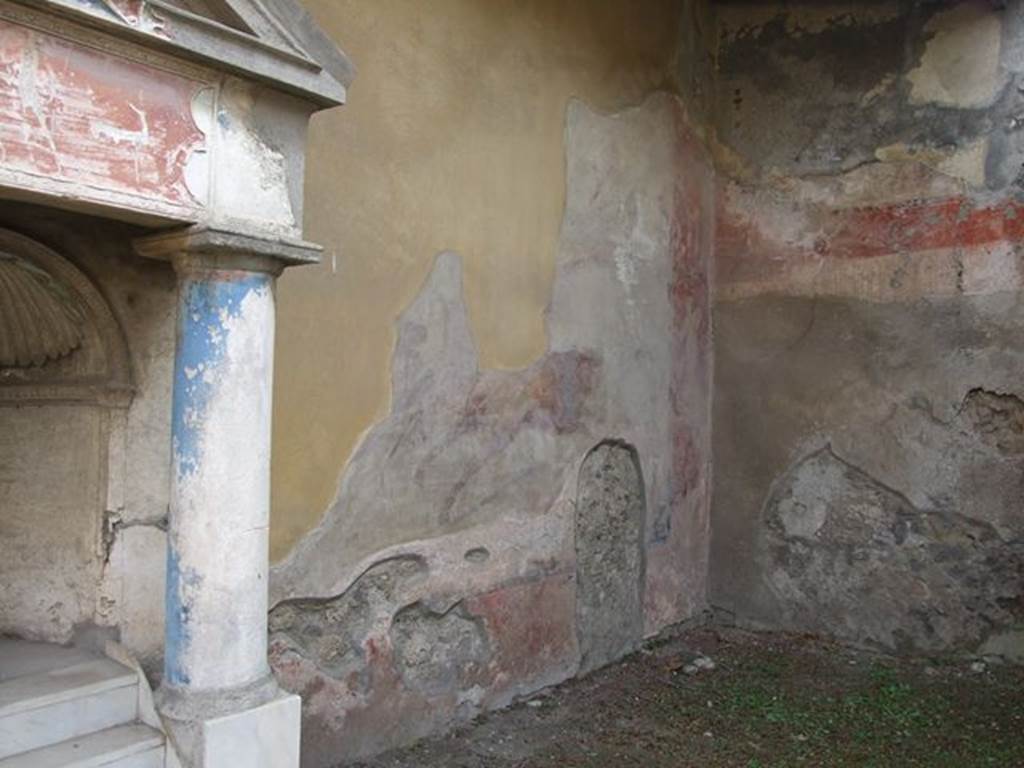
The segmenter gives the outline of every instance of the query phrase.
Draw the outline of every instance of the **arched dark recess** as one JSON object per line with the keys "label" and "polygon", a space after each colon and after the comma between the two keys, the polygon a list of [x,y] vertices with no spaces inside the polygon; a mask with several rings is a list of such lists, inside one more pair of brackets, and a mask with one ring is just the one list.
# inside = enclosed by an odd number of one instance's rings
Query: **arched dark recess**
{"label": "arched dark recess", "polygon": [[131,396],[129,356],[123,334],[106,301],[90,280],[69,261],[39,242],[8,230],[0,229],[0,404],[54,401],[95,402],[116,406],[127,405]]}
{"label": "arched dark recess", "polygon": [[635,447],[620,441],[605,441],[589,452],[582,464],[579,476],[575,522],[577,597],[576,607],[578,640],[581,654],[581,672],[587,672],[605,665],[635,650],[643,639],[643,603],[645,572],[644,539],[646,504],[643,476]]}

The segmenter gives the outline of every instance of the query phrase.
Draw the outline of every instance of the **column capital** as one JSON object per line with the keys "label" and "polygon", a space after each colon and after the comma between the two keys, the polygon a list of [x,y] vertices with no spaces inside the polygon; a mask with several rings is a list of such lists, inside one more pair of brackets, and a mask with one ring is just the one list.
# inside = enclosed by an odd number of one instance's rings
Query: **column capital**
{"label": "column capital", "polygon": [[277,275],[286,267],[319,263],[322,246],[302,240],[266,234],[254,234],[206,226],[193,226],[141,237],[132,242],[136,253],[143,257],[171,262],[179,272],[197,269],[221,269],[271,273]]}

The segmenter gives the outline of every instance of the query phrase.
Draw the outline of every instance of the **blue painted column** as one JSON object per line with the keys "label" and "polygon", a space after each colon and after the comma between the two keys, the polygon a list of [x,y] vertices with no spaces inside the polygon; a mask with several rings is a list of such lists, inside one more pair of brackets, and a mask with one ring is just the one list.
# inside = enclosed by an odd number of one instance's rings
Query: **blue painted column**
{"label": "blue painted column", "polygon": [[[262,238],[198,227],[137,240],[136,249],[141,255],[171,261],[178,276],[177,340],[172,405],[172,461],[165,604],[165,677],[156,697],[183,761],[190,768],[294,768],[298,767],[300,700],[279,690],[270,672],[267,657],[271,421],[276,277],[285,266],[316,261],[320,249],[307,243]],[[240,733],[261,734],[260,739],[238,737]]]}
{"label": "blue painted column", "polygon": [[268,678],[267,647],[267,592],[275,274],[235,260],[180,256],[174,263],[179,275],[178,322],[172,410],[172,479],[167,561],[166,606],[165,686],[194,693],[257,685]]}

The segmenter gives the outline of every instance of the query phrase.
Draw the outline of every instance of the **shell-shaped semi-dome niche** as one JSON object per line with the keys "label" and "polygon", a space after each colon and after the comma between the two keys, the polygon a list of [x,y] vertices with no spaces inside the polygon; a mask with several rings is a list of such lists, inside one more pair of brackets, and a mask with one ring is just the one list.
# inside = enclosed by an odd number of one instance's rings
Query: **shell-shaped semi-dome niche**
{"label": "shell-shaped semi-dome niche", "polygon": [[90,280],[69,261],[44,245],[17,233],[0,229],[0,404],[42,401],[94,401],[116,406],[126,404],[130,398],[130,372],[127,350],[121,330],[105,300]]}
{"label": "shell-shaped semi-dome niche", "polygon": [[13,253],[0,251],[0,368],[22,368],[41,365],[67,356],[83,344],[83,316],[73,297],[46,272]]}

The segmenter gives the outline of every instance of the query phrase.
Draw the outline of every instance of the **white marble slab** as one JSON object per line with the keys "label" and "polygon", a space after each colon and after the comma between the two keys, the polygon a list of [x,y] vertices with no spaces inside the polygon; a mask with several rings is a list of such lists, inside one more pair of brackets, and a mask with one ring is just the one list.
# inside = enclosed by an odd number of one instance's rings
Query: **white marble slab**
{"label": "white marble slab", "polygon": [[301,701],[298,696],[285,695],[260,707],[204,722],[203,768],[299,768],[301,720]]}

